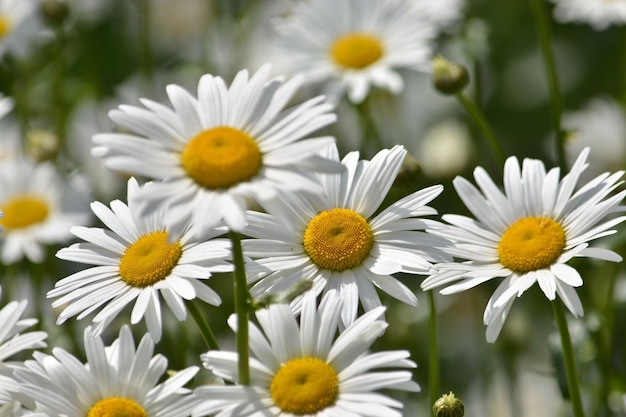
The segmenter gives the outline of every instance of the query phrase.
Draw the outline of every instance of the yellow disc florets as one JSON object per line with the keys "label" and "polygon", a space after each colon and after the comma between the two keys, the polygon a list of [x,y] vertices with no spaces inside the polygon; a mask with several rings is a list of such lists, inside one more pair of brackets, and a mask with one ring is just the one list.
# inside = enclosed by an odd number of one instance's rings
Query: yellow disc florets
{"label": "yellow disc florets", "polygon": [[315,357],[301,357],[289,360],[281,366],[272,379],[270,387],[270,391],[274,404],[284,412],[297,415],[314,414],[333,404],[336,400],[339,393],[339,381],[337,373],[333,367],[325,361]]}
{"label": "yellow disc florets", "polygon": [[359,266],[368,256],[373,244],[373,233],[368,223],[361,215],[350,209],[334,208],[320,213],[311,220],[305,230],[303,238],[304,249],[314,263],[324,269],[335,271],[341,271]]}
{"label": "yellow disc florets", "polygon": [[168,242],[168,233],[163,231],[157,231],[142,236],[138,239],[126,249],[120,261],[119,268],[119,273],[123,281],[127,284],[131,286],[143,288],[154,284],[166,278],[177,264],[183,252],[179,242]]}
{"label": "yellow disc florets", "polygon": [[7,229],[16,229],[25,228],[43,222],[49,216],[49,207],[47,202],[38,196],[25,194],[14,196],[2,205],[2,210],[5,216],[0,220],[0,224]]}
{"label": "yellow disc florets", "polygon": [[11,25],[9,19],[1,14],[0,15],[0,39],[7,35],[8,33],[11,29]]}
{"label": "yellow disc florets", "polygon": [[262,165],[262,155],[256,141],[243,131],[227,126],[221,126],[204,130],[190,140],[181,154],[181,163],[187,174],[197,183],[209,189],[226,189],[248,180],[258,173]]}
{"label": "yellow disc florets", "polygon": [[336,39],[331,46],[330,53],[332,59],[338,66],[351,69],[362,69],[378,61],[383,55],[384,50],[383,46],[378,38],[370,34],[358,32],[354,32],[342,36]]}
{"label": "yellow disc florets", "polygon": [[498,247],[499,258],[502,265],[515,272],[524,273],[548,267],[556,261],[562,252],[566,242],[565,232],[559,223],[547,217],[526,217],[518,220],[510,226],[503,234]]}
{"label": "yellow disc florets", "polygon": [[99,401],[92,406],[88,412],[86,417],[147,417],[147,414],[143,407],[133,400],[128,398],[120,397],[108,397]]}

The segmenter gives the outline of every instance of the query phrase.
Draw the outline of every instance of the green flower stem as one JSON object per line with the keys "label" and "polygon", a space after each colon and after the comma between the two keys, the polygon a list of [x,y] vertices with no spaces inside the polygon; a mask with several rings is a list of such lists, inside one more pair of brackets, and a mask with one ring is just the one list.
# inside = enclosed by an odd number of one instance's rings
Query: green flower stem
{"label": "green flower stem", "polygon": [[374,120],[372,118],[370,109],[371,105],[370,103],[371,99],[369,95],[360,103],[354,105],[357,111],[360,121],[362,130],[361,157],[363,158],[367,158],[375,154],[379,151],[384,148],[384,144],[382,138]]}
{"label": "green flower stem", "polygon": [[53,100],[55,104],[53,111],[55,112],[54,116],[56,135],[62,147],[64,145],[66,134],[66,104],[64,96],[65,84],[65,66],[63,57],[63,53],[65,45],[65,37],[63,25],[61,25],[55,29],[55,49],[54,54],[55,68],[55,72],[53,88]]}
{"label": "green flower stem", "polygon": [[195,321],[200,331],[202,337],[205,343],[209,350],[219,350],[219,346],[215,337],[206,320],[202,314],[200,310],[193,300],[186,303],[187,308]]}
{"label": "green flower stem", "polygon": [[564,363],[569,395],[575,417],[585,417],[583,405],[579,387],[574,355],[563,304],[560,300],[553,300],[552,305],[554,314],[561,341]]}
{"label": "green flower stem", "polygon": [[556,135],[556,148],[558,164],[563,172],[566,168],[565,147],[565,133],[561,125],[562,104],[555,61],[551,42],[551,38],[549,22],[545,11],[544,0],[530,0],[531,9],[539,37],[550,95],[552,124]]}
{"label": "green flower stem", "polygon": [[151,80],[153,73],[153,62],[150,27],[150,0],[137,0],[139,11],[139,28],[140,32],[139,35],[140,47],[141,71],[145,80]]}
{"label": "green flower stem", "polygon": [[429,392],[429,401],[431,406],[435,404],[439,397],[439,368],[438,349],[437,326],[437,316],[434,293],[431,289],[430,291],[425,291],[428,294],[429,312],[428,331],[429,329],[428,360],[429,366],[428,370]]}
{"label": "green flower stem", "polygon": [[237,317],[237,323],[236,344],[238,355],[238,382],[243,385],[249,385],[250,381],[249,362],[249,342],[248,319],[248,305],[249,295],[247,285],[246,275],[241,242],[241,236],[239,233],[230,231],[229,236],[232,244],[233,260],[235,268],[234,273],[234,295],[235,313]]}
{"label": "green flower stem", "polygon": [[497,161],[501,165],[503,165],[505,159],[503,150],[494,131],[485,116],[471,98],[470,98],[462,92],[456,93],[456,96],[459,101],[478,126],[488,143]]}

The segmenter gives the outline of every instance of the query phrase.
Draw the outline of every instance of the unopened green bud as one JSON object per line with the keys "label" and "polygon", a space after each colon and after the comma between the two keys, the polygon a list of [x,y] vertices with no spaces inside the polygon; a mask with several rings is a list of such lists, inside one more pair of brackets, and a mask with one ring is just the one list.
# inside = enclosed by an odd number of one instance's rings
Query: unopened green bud
{"label": "unopened green bud", "polygon": [[252,309],[255,310],[266,308],[272,304],[280,304],[291,303],[296,298],[312,288],[313,282],[310,280],[301,280],[296,283],[286,290],[275,294],[269,294],[257,299],[252,302]]}
{"label": "unopened green bud", "polygon": [[411,155],[407,153],[397,176],[395,185],[408,186],[415,186],[422,174],[422,170],[420,165],[418,161]]}
{"label": "unopened green bud", "polygon": [[464,406],[462,401],[458,398],[451,392],[449,394],[445,394],[436,401],[433,406],[433,412],[436,417],[464,417]]}
{"label": "unopened green bud", "polygon": [[440,56],[437,56],[432,60],[433,68],[432,78],[435,88],[440,92],[444,94],[455,94],[461,92],[466,87],[469,82],[469,75],[465,67],[459,64],[451,62]]}
{"label": "unopened green bud", "polygon": [[61,26],[67,18],[69,14],[69,7],[65,0],[44,0],[40,6],[40,12],[44,19],[50,26],[55,27]]}

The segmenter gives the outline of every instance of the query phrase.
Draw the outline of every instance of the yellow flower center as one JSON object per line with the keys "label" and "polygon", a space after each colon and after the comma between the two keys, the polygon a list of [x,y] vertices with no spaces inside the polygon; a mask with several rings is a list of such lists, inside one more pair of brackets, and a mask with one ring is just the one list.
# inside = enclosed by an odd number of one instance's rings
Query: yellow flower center
{"label": "yellow flower center", "polygon": [[0,38],[4,37],[10,31],[11,27],[10,21],[7,17],[0,14]]}
{"label": "yellow flower center", "polygon": [[49,211],[47,202],[43,199],[37,196],[24,194],[15,196],[5,202],[1,209],[4,213],[5,217],[0,220],[0,224],[7,229],[14,229],[25,228],[44,221],[48,217]]}
{"label": "yellow flower center", "polygon": [[273,377],[270,387],[270,391],[273,401],[283,412],[297,415],[314,414],[333,404],[336,400],[339,392],[339,381],[337,373],[332,366],[319,358],[311,357],[301,357],[292,359],[283,364]]}
{"label": "yellow flower center", "polygon": [[92,406],[88,412],[86,417],[147,417],[147,414],[143,407],[133,400],[128,398],[118,397],[109,397],[101,400]]}
{"label": "yellow flower center", "polygon": [[331,46],[330,53],[333,60],[339,66],[348,68],[357,69],[364,68],[379,60],[383,54],[383,46],[378,38],[366,33],[354,32],[342,36],[336,39]]}
{"label": "yellow flower center", "polygon": [[548,267],[558,259],[566,244],[565,232],[559,223],[547,217],[526,217],[518,220],[505,231],[498,246],[498,254],[502,265],[515,272],[524,273]]}
{"label": "yellow flower center", "polygon": [[177,264],[182,254],[182,248],[179,242],[169,243],[167,240],[168,236],[167,232],[161,231],[157,231],[142,236],[138,239],[126,249],[120,261],[119,268],[119,273],[123,281],[129,285],[142,288],[155,284],[157,282],[166,278]]}
{"label": "yellow flower center", "polygon": [[241,182],[248,180],[257,174],[262,165],[262,155],[256,141],[240,130],[225,126],[221,126],[202,131],[190,140],[181,154],[182,165],[187,174],[199,184],[209,189],[223,189],[231,187]]}
{"label": "yellow flower center", "polygon": [[341,271],[359,266],[368,255],[373,243],[373,233],[368,223],[361,215],[350,209],[336,208],[321,212],[310,221],[304,233],[303,241],[304,249],[315,264],[322,268],[335,271]]}

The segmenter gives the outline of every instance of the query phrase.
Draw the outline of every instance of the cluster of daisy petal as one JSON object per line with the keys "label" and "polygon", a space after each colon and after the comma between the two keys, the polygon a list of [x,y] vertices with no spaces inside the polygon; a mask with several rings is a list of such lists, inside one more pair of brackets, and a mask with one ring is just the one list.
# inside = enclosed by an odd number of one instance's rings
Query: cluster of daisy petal
{"label": "cluster of daisy petal", "polygon": [[[432,203],[444,192],[443,185],[430,185],[395,200],[391,192],[408,155],[401,144],[378,150],[369,158],[354,150],[341,155],[335,138],[324,131],[337,120],[335,103],[344,98],[359,106],[374,87],[400,94],[404,87],[402,70],[428,70],[432,41],[446,22],[459,18],[416,0],[309,0],[295,3],[293,14],[276,21],[282,47],[291,52],[289,73],[277,77],[269,63],[255,71],[239,70],[230,82],[218,75],[204,74],[192,92],[176,84],[167,85],[164,102],[143,98],[136,104],[123,104],[107,113],[116,128],[94,135],[91,154],[112,171],[126,174],[125,199],[91,202],[88,216],[84,183],[63,177],[53,164],[26,157],[15,144],[2,144],[2,153],[15,156],[0,159],[1,257],[4,263],[43,262],[49,243],[67,244],[55,256],[74,265],[73,272],[57,280],[46,292],[58,326],[73,326],[86,317],[92,322],[81,332],[84,358],[59,345],[44,353],[46,332],[31,329],[38,320],[22,318],[28,301],[11,301],[0,307],[0,416],[134,417],[239,416],[400,416],[404,404],[388,391],[420,392],[408,350],[373,351],[372,346],[388,328],[383,300],[396,300],[414,308],[418,302],[419,290],[455,294],[494,280],[498,284],[483,313],[487,341],[496,342],[515,300],[536,284],[548,300],[560,299],[576,318],[585,313],[576,289],[584,284],[582,275],[569,263],[577,257],[621,263],[619,254],[594,242],[613,233],[625,219],[623,171],[602,173],[584,182],[580,179],[589,165],[590,148],[582,148],[568,172],[545,166],[542,160],[507,158],[501,181],[494,181],[483,167],[474,169],[474,183],[460,176],[452,184],[470,215],[438,214]],[[223,303],[222,294],[212,286],[214,275],[242,272],[246,273],[245,307],[231,315],[227,323],[239,340],[243,331],[250,357],[216,347],[197,356],[202,365],[172,371],[157,345],[168,337],[165,320],[183,322]],[[11,35],[8,17],[17,16],[27,2],[0,0],[0,38]],[[322,83],[325,95],[302,99],[303,86]],[[572,21],[577,16],[566,12],[569,3],[561,0],[554,13]],[[142,321],[147,331],[136,345],[133,333]],[[12,102],[0,99],[0,117],[11,109]],[[593,14],[594,26],[602,28],[610,24]],[[242,379],[242,360],[250,372]]]}

